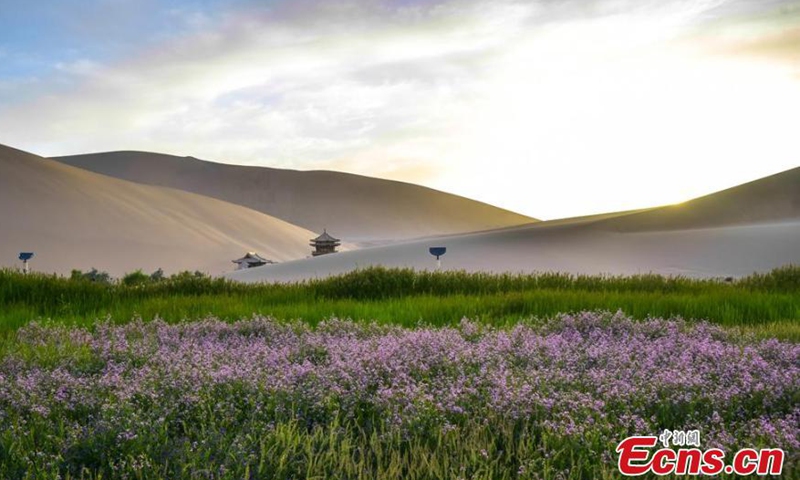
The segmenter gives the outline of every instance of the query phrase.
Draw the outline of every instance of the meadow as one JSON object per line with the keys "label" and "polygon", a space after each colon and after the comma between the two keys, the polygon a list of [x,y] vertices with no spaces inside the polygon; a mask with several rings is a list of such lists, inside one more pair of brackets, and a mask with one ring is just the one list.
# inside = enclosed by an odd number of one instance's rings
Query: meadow
{"label": "meadow", "polygon": [[288,285],[245,285],[188,273],[166,278],[135,273],[115,282],[0,271],[0,479],[290,479],[312,478],[395,479],[619,479],[614,448],[623,437],[672,429],[701,429],[703,448],[780,447],[787,453],[783,478],[797,478],[800,441],[800,267],[787,267],[741,279],[696,280],[648,275],[629,277],[574,276],[562,274],[501,275],[368,269],[333,278]]}
{"label": "meadow", "polygon": [[327,318],[351,319],[412,327],[420,325],[436,326],[457,325],[464,316],[494,326],[512,326],[522,319],[589,310],[622,311],[634,318],[643,319],[649,317],[703,319],[725,326],[742,328],[762,335],[799,341],[800,334],[800,266],[787,266],[765,274],[756,274],[738,280],[698,279],[644,275],[624,277],[580,276],[557,273],[523,275],[452,272],[423,272],[370,268],[331,278],[292,284],[241,284],[186,272],[155,281],[142,274],[132,274],[120,281],[109,283],[36,274],[26,276],[9,270],[0,270],[0,335],[8,335],[33,319],[77,326],[90,326],[99,321],[125,323],[136,317],[151,321],[156,316],[170,323],[212,316],[229,322],[254,315],[270,316],[280,320],[302,320],[313,325]]}

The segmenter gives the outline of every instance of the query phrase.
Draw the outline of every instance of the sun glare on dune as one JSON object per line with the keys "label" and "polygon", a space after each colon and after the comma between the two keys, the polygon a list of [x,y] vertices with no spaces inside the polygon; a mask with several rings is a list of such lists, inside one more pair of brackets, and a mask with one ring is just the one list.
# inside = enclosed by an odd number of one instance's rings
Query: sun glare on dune
{"label": "sun glare on dune", "polygon": [[[623,17],[603,26],[578,24],[535,35],[497,59],[487,75],[482,98],[474,107],[474,115],[459,120],[457,149],[451,153],[452,171],[461,172],[440,181],[444,189],[465,188],[485,200],[524,209],[526,205],[547,205],[547,219],[676,203],[796,166],[799,153],[795,130],[800,110],[800,78],[795,67],[763,58],[737,56],[695,44],[692,38],[661,44],[670,34],[668,24],[642,30],[634,21],[632,29]],[[489,177],[475,173],[488,167]],[[487,177],[495,180],[487,186]]]}

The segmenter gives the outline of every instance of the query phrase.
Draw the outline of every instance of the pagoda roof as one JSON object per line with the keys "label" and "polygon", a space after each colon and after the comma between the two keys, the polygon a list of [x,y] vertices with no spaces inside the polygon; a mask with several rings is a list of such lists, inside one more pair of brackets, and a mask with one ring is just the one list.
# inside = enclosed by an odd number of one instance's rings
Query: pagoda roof
{"label": "pagoda roof", "polygon": [[329,235],[325,229],[323,233],[324,234],[322,234],[316,238],[311,240],[313,242],[339,242],[340,240]]}
{"label": "pagoda roof", "polygon": [[244,262],[251,263],[259,262],[266,263],[273,263],[272,261],[265,259],[254,252],[248,252],[245,256],[239,259],[231,261],[234,263],[246,263]]}

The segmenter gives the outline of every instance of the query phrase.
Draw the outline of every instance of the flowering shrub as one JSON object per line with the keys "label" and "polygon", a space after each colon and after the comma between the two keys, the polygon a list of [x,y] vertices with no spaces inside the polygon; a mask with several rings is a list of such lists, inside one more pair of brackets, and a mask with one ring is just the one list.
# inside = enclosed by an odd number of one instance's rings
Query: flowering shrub
{"label": "flowering shrub", "polygon": [[172,325],[160,321],[98,326],[94,332],[76,328],[30,325],[20,330],[0,362],[0,478],[200,478],[305,478],[309,476],[392,478],[615,478],[614,445],[629,434],[654,434],[663,429],[701,429],[703,445],[733,450],[742,447],[782,447],[787,453],[786,472],[795,468],[800,444],[800,344],[741,338],[709,324],[656,319],[636,323],[622,314],[586,313],[499,330],[464,320],[458,328],[406,328],[332,320],[311,328],[301,323],[283,324],[264,317],[229,324],[212,319]]}

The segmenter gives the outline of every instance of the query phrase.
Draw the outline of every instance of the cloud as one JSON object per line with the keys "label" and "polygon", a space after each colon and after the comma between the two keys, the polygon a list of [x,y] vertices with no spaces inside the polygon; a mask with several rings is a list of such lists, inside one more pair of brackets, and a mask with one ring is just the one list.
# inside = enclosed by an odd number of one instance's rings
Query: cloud
{"label": "cloud", "polygon": [[[469,54],[489,47],[495,40],[484,21],[476,17],[450,26],[444,14],[433,15],[424,21],[412,19],[410,26],[393,19],[377,24],[361,21],[352,26],[342,11],[319,7],[327,18],[314,11],[299,19],[293,9],[280,12],[279,18],[292,17],[295,23],[276,23],[270,18],[257,20],[232,14],[219,29],[170,41],[126,61],[103,65],[84,59],[55,65],[64,83],[77,86],[52,98],[44,92],[36,102],[26,102],[13,111],[16,119],[45,111],[48,122],[41,126],[39,136],[61,132],[78,136],[90,135],[100,125],[124,129],[143,128],[146,135],[160,137],[164,126],[170,127],[173,138],[207,132],[213,125],[228,136],[227,125],[248,133],[248,124],[262,127],[261,137],[302,135],[307,146],[311,150],[335,143],[352,144],[352,138],[383,127],[402,129],[414,121],[396,123],[399,117],[408,117],[419,111],[418,93],[413,90],[423,83],[449,83],[452,89],[465,75],[451,76]],[[301,28],[311,21],[326,25],[306,33]],[[364,16],[375,15],[370,7],[360,12]],[[278,147],[279,161],[287,158]],[[375,74],[385,66],[382,79]],[[104,135],[116,136],[112,130]]]}
{"label": "cloud", "polygon": [[758,15],[748,18],[748,21],[741,21],[741,17],[735,17],[732,21],[722,22],[711,32],[700,32],[693,40],[702,42],[708,46],[709,50],[714,50],[721,54],[727,55],[756,56],[793,66],[800,69],[800,2],[774,2],[771,8],[766,9]]}

